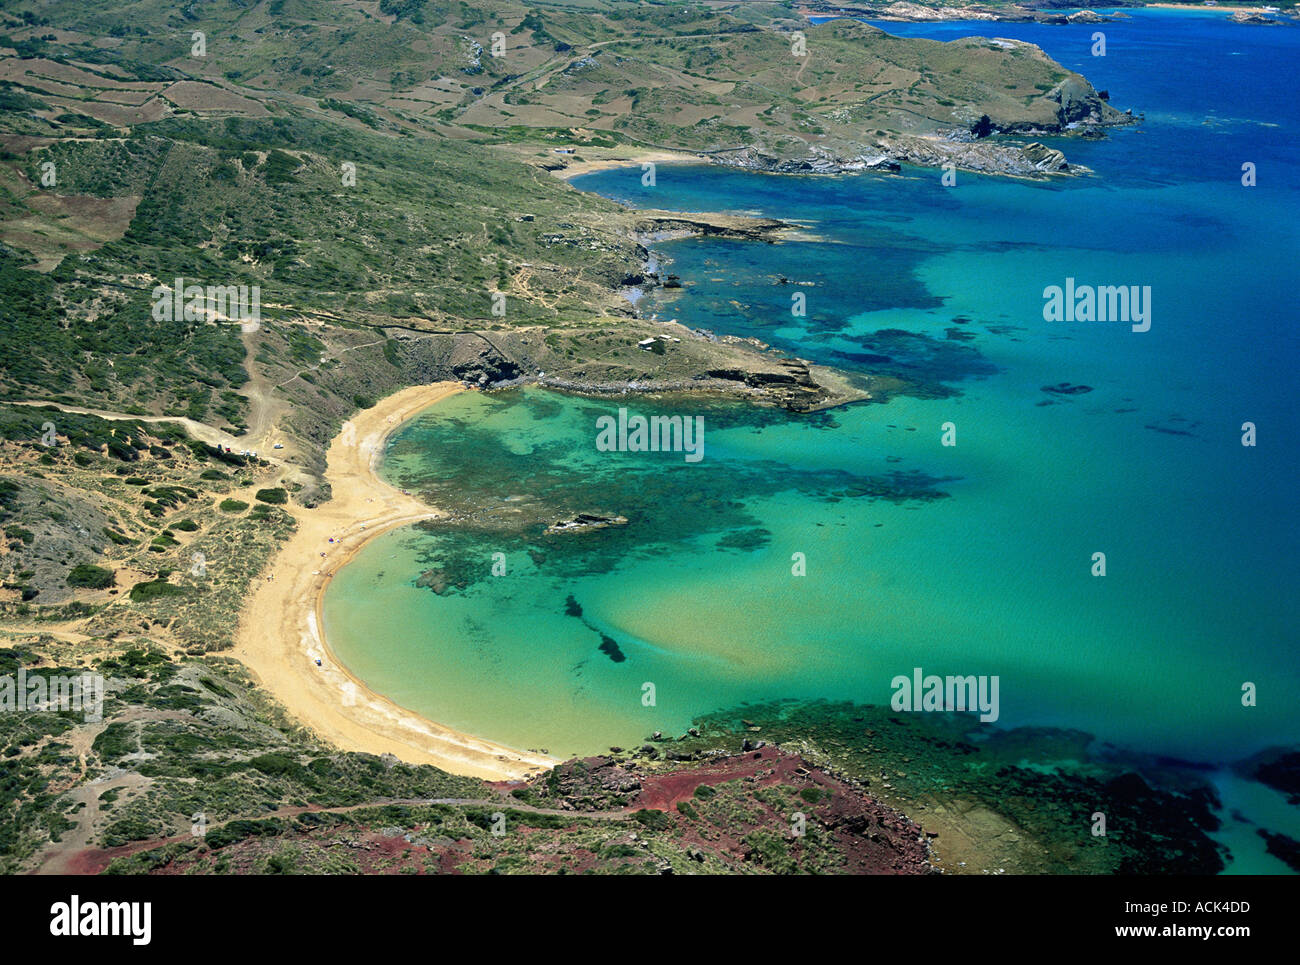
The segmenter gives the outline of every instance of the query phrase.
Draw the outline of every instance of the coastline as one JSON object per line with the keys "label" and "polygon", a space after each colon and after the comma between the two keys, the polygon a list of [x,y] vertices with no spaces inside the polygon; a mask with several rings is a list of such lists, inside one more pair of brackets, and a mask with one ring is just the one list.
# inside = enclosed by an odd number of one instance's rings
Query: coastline
{"label": "coastline", "polygon": [[[815,16],[829,20],[843,18],[903,23],[969,22],[1005,23],[1048,22],[1027,14],[1051,15],[1053,11],[1018,5],[1014,7],[1022,14],[1007,16],[1005,10],[982,7],[978,2],[940,7],[924,6],[913,4],[910,9],[891,9],[891,7],[907,7],[907,3],[899,3],[889,0],[878,5],[865,4],[861,7],[828,7],[824,10],[802,5],[795,12],[811,21]],[[1254,4],[1230,3],[1207,6],[1202,3],[1177,3],[1158,0],[1125,7],[1110,7],[1104,4],[1093,7],[1081,2],[1076,10],[1097,12],[1104,10],[1122,15],[1132,9],[1155,9],[1187,11],[1210,14],[1217,12],[1239,12],[1262,15],[1269,14],[1266,3]]]}
{"label": "coastline", "polygon": [[1230,13],[1239,12],[1263,15],[1267,13],[1267,4],[1253,5],[1246,5],[1220,4],[1213,6],[1208,6],[1160,2],[1144,3],[1143,7],[1156,9],[1192,11],[1204,13],[1212,13],[1221,11]]}
{"label": "coastline", "polygon": [[[631,164],[688,162],[699,163],[707,160],[699,155],[685,151],[657,149],[624,148],[615,150],[608,156],[569,162],[562,168],[555,169],[554,173],[563,180],[569,180],[578,176]],[[592,153],[591,148],[584,148],[588,153]]]}
{"label": "coastline", "polygon": [[455,730],[422,717],[372,691],[343,667],[330,651],[323,633],[322,600],[330,578],[373,538],[399,526],[441,515],[440,511],[386,484],[374,471],[386,437],[420,411],[464,389],[459,383],[445,382],[402,389],[346,422],[327,450],[326,478],[333,498],[314,509],[286,505],[298,527],[274,557],[242,609],[236,647],[231,652],[297,721],[340,749],[396,756],[406,762],[431,764],[452,773],[490,780],[513,780],[530,776],[557,763],[552,757],[517,750]]}

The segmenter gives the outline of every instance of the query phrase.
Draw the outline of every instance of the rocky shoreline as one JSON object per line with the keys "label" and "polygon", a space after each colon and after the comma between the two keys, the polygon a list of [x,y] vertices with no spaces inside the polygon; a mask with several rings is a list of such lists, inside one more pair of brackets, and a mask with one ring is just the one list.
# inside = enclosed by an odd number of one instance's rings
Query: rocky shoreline
{"label": "rocky shoreline", "polygon": [[784,234],[801,227],[795,223],[769,218],[731,215],[720,213],[685,213],[639,208],[633,234],[639,243],[643,244],[689,237],[712,237],[775,242]]}
{"label": "rocky shoreline", "polygon": [[[1109,92],[1096,90],[1083,78],[1067,78],[1046,96],[1054,105],[1054,116],[1038,122],[981,115],[971,118],[968,126],[933,134],[881,136],[871,152],[849,156],[815,145],[801,158],[778,158],[749,147],[710,155],[708,160],[729,166],[771,173],[794,174],[837,174],[863,171],[900,172],[904,163],[927,167],[951,166],[969,172],[1025,178],[1087,174],[1090,169],[1069,163],[1063,153],[1036,140],[1019,139],[1051,136],[1105,138],[1107,128],[1133,125],[1142,119],[1130,110],[1120,111],[1109,105]],[[993,40],[994,45],[1033,47],[1016,41]]]}
{"label": "rocky shoreline", "polygon": [[602,397],[629,395],[708,394],[748,400],[757,404],[774,406],[796,413],[811,413],[858,401],[872,401],[875,397],[869,390],[853,388],[833,370],[795,359],[777,359],[777,372],[756,367],[712,370],[706,374],[683,380],[639,380],[604,382],[564,379],[547,376],[489,385],[490,390],[529,384],[583,396]]}
{"label": "rocky shoreline", "polygon": [[[948,124],[910,134],[877,132],[871,142],[848,140],[820,143],[799,142],[799,148],[788,153],[751,144],[705,151],[676,148],[674,160],[692,160],[763,173],[799,175],[814,174],[832,175],[870,171],[898,174],[905,163],[929,168],[950,164],[960,171],[1020,178],[1039,178],[1088,174],[1089,168],[1069,163],[1062,152],[1035,139],[1045,137],[1105,138],[1108,128],[1139,124],[1143,115],[1111,106],[1109,91],[1095,89],[1084,77],[1072,73],[1046,92],[1033,112],[1014,112],[1002,117],[993,107],[988,114],[971,109],[956,113]],[[686,216],[674,212],[644,211],[644,233],[664,232],[658,240],[698,233],[772,240],[784,226],[759,219],[732,218],[724,215]],[[650,148],[619,151],[584,165],[600,168],[618,163],[635,164],[663,152]],[[1037,46],[1020,41],[996,38],[985,41],[988,46],[1008,50],[1022,50],[1041,58],[1045,56]],[[566,162],[549,159],[541,167],[564,179],[573,176]]]}
{"label": "rocky shoreline", "polygon": [[[388,334],[420,355],[415,377],[428,381],[451,379],[482,390],[501,390],[530,385],[590,397],[687,393],[733,398],[801,413],[814,412],[853,402],[885,399],[897,388],[896,379],[857,376],[771,351],[768,345],[756,339],[722,335],[670,321],[640,318],[633,305],[621,305],[628,320],[616,336],[602,340],[601,361],[577,365],[550,345],[557,333],[542,327],[518,330],[445,333],[445,344],[430,339],[429,334],[392,330]],[[778,219],[712,212],[679,212],[651,209],[628,209],[620,221],[636,248],[642,267],[611,279],[610,300],[638,301],[652,290],[683,288],[681,280],[663,269],[666,260],[653,254],[651,246],[659,242],[694,237],[726,238],[775,244],[794,232],[806,232],[809,226]],[[618,377],[629,369],[640,370],[633,378]]]}
{"label": "rocky shoreline", "polygon": [[[882,136],[870,153],[852,153],[852,146],[811,145],[803,157],[780,157],[753,146],[692,154],[699,159],[728,167],[773,174],[837,174],[862,171],[900,172],[904,163],[936,168],[949,166],[969,172],[1033,179],[1086,174],[1089,169],[1069,163],[1061,151],[1025,137],[1060,135],[1104,137],[1105,128],[1136,123],[1138,118],[1110,107],[1108,93],[1096,91],[1083,77],[1070,74],[1046,94],[1046,106],[1030,122],[1024,115],[1004,118],[983,114],[969,117],[965,127],[928,134]],[[570,372],[548,374],[527,362],[484,368],[477,376],[480,388],[503,388],[527,383],[578,394],[602,396],[650,393],[701,392],[737,396],[799,412],[811,412],[851,402],[886,398],[889,386],[863,385],[864,379],[799,360],[767,354],[768,345],[679,326],[680,331],[651,322],[649,330],[632,336],[640,348],[659,356],[669,353],[685,364],[653,377],[626,379],[575,376]],[[628,211],[626,229],[646,258],[641,271],[625,274],[615,290],[635,306],[649,290],[682,288],[681,279],[664,271],[650,250],[654,243],[691,237],[729,238],[774,243],[809,226],[762,217],[643,209]],[[633,152],[617,159],[636,164],[640,156]],[[992,46],[1015,46],[1019,42],[994,40]],[[730,360],[705,361],[725,353]],[[586,163],[609,164],[612,157]],[[565,176],[548,161],[547,169]],[[1026,44],[1038,57],[1042,52]]]}
{"label": "rocky shoreline", "polygon": [[[1028,22],[1048,24],[1107,23],[1125,17],[1121,12],[1103,15],[1087,9],[1066,13],[1055,12],[1054,7],[1070,9],[1078,5],[1064,0],[1047,0],[1036,7],[1017,4],[995,7],[977,5],[963,6],[930,6],[910,2],[864,3],[847,6],[827,0],[806,0],[801,6],[803,15],[861,18],[882,21],[914,22],[978,21],[1001,22]],[[1143,5],[1121,0],[1106,6],[1111,8]]]}
{"label": "rocky shoreline", "polygon": [[[896,135],[879,141],[867,152],[833,151],[815,144],[803,156],[781,157],[750,146],[693,155],[698,161],[760,173],[787,175],[836,175],[871,171],[887,174],[901,173],[904,164],[935,168],[948,164],[966,172],[1021,178],[1085,175],[1092,172],[1086,166],[1069,163],[1063,152],[1027,138],[1058,136],[1095,139],[1105,137],[1105,128],[1138,124],[1143,115],[1117,111],[1104,104],[1107,94],[1102,91],[1078,117],[1068,115],[1058,124],[1042,126],[1017,122],[1001,123],[982,114],[968,129],[958,128],[940,135]],[[731,216],[686,216],[665,212],[642,212],[647,217],[637,240],[666,240],[697,235],[707,235],[775,241],[782,232],[800,227],[794,224],[737,218],[729,225],[716,220]],[[1095,108],[1096,103],[1104,106],[1105,114]]]}
{"label": "rocky shoreline", "polygon": [[[1076,0],[1039,0],[1034,5],[1016,4],[995,7],[976,4],[953,6],[931,6],[899,0],[886,3],[861,3],[846,5],[828,0],[803,0],[799,10],[806,17],[845,17],[878,21],[923,22],[976,21],[1059,25],[1111,23],[1129,16],[1115,8],[1143,8],[1149,6],[1170,9],[1178,7],[1212,13],[1215,9],[1193,4],[1149,4],[1132,0],[1119,0],[1105,5],[1110,12],[1102,14],[1090,9],[1076,10]],[[1256,25],[1279,25],[1286,19],[1295,19],[1294,15],[1262,7],[1227,8],[1229,19],[1236,23]]]}
{"label": "rocky shoreline", "polygon": [[900,173],[904,163],[922,167],[938,168],[948,164],[966,172],[1022,178],[1039,178],[1052,175],[1082,175],[1091,170],[1081,165],[1070,164],[1060,150],[1049,148],[1041,143],[985,142],[963,139],[959,135],[951,138],[927,137],[899,137],[883,149],[883,153],[872,156],[840,157],[824,152],[816,152],[804,158],[780,159],[749,149],[712,159],[716,163],[756,172],[780,174],[840,174],[868,171]]}

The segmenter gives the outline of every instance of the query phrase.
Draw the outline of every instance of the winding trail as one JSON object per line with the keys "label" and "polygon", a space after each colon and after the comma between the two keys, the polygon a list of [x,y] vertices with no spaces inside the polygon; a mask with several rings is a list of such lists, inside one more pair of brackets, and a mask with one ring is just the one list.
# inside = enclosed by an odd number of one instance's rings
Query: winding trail
{"label": "winding trail", "polygon": [[[583,821],[625,822],[632,818],[635,812],[632,808],[616,811],[580,811],[541,807],[525,804],[499,794],[484,798],[382,798],[353,805],[329,806],[304,805],[284,807],[257,815],[256,820],[291,818],[303,814],[340,814],[390,806],[442,806],[491,808],[507,813],[511,811]],[[195,840],[192,833],[182,833],[144,840],[112,848],[88,847],[90,832],[87,820],[87,832],[73,839],[65,832],[65,846],[54,849],[42,864],[31,873],[40,875],[99,874],[112,860],[176,843]],[[122,777],[109,782],[84,786],[100,793],[111,788],[125,787]],[[210,832],[237,820],[249,820],[243,817],[232,817],[226,820],[207,825],[205,831]],[[98,813],[97,798],[90,798],[94,803],[96,817]],[[148,781],[136,775],[128,775],[141,781]]]}
{"label": "winding trail", "polygon": [[[180,416],[141,415],[70,405],[51,401],[33,400],[8,400],[3,404],[18,406],[41,407],[53,407],[65,413],[93,416],[108,421],[135,421],[152,424],[172,423],[182,426],[195,438],[210,445],[219,445],[238,450],[253,448],[248,436],[236,437],[211,425]],[[268,454],[259,452],[259,456],[274,464],[281,464],[280,460],[273,458]]]}

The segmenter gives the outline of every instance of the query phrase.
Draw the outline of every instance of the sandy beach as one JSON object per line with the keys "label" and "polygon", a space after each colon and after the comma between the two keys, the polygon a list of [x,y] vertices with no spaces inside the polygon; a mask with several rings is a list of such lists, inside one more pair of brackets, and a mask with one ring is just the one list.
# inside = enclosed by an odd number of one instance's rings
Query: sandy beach
{"label": "sandy beach", "polygon": [[[661,163],[680,162],[690,162],[703,163],[703,158],[690,153],[648,149],[644,150],[624,148],[609,156],[587,158],[569,163],[564,169],[555,173],[564,180],[598,171],[647,162]],[[591,153],[589,149],[583,149],[586,153]]]}
{"label": "sandy beach", "polygon": [[438,510],[386,484],[374,472],[386,437],[402,423],[430,405],[464,389],[458,383],[440,383],[403,389],[345,423],[327,452],[326,476],[333,498],[313,509],[287,505],[297,522],[297,530],[270,563],[242,611],[237,644],[233,652],[292,715],[324,739],[345,750],[393,754],[403,761],[432,764],[450,772],[492,780],[520,779],[554,764],[553,758],[511,749],[434,723],[373,692],[347,672],[331,655],[322,633],[321,600],[329,579],[370,539],[392,528],[440,515]]}

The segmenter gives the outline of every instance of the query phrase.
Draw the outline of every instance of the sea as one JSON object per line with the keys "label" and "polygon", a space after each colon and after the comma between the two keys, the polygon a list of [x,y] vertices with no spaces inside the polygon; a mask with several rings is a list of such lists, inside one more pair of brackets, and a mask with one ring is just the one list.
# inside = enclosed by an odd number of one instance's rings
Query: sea
{"label": "sea", "polygon": [[[1238,26],[1216,11],[1127,10],[1116,22],[1067,26],[1005,23],[875,24],[895,34],[944,40],[981,35],[1031,41],[1142,119],[1101,139],[1041,138],[1093,173],[1043,182],[907,167],[900,174],[770,175],[703,164],[659,165],[651,186],[636,165],[579,176],[573,186],[639,207],[760,214],[802,226],[780,243],[691,238],[653,244],[657,269],[680,276],[682,289],[652,289],[638,306],[645,317],[745,339],[891,387],[879,398],[806,415],[698,396],[581,398],[534,387],[452,396],[390,437],[381,472],[450,512],[449,520],[377,537],[330,583],[323,608],[332,653],[371,688],[436,721],[513,746],[565,757],[682,733],[702,713],[780,697],[889,703],[913,674],[997,679],[996,717],[977,726],[1069,728],[1093,734],[1097,747],[1196,768],[1219,788],[1231,873],[1288,873],[1254,831],[1260,825],[1300,838],[1298,809],[1232,765],[1270,747],[1300,745],[1297,562],[1297,272],[1300,25]],[[601,417],[702,419],[702,457],[597,445]],[[1146,322],[1058,320],[1045,311],[1052,287],[1123,286],[1150,310]],[[547,534],[547,525],[583,514],[611,518],[611,525]]]}

